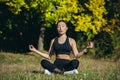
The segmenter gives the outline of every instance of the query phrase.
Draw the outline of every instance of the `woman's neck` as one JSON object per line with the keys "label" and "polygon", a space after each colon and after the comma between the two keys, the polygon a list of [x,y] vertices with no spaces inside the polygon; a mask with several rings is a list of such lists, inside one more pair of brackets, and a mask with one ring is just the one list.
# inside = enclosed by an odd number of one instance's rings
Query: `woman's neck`
{"label": "woman's neck", "polygon": [[58,39],[58,43],[61,44],[63,44],[66,40],[67,37],[66,34],[64,35],[59,35]]}
{"label": "woman's neck", "polygon": [[65,34],[61,35],[59,35],[59,38],[66,38],[68,36]]}

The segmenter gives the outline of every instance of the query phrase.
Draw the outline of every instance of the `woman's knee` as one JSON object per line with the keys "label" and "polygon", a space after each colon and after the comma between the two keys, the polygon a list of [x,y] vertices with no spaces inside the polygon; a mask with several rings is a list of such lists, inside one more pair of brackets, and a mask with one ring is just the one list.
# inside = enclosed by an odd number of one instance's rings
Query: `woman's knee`
{"label": "woman's knee", "polygon": [[43,66],[47,64],[49,61],[44,59],[43,59],[40,64]]}
{"label": "woman's knee", "polygon": [[73,67],[74,66],[76,68],[78,68],[79,64],[80,64],[78,60],[76,59],[75,59],[71,61]]}
{"label": "woman's knee", "polygon": [[41,62],[41,66],[45,69],[50,70],[48,71],[52,71],[56,68],[54,64],[47,60],[43,59]]}
{"label": "woman's knee", "polygon": [[77,59],[75,59],[73,60],[72,61],[73,64],[78,64],[79,66],[79,61]]}

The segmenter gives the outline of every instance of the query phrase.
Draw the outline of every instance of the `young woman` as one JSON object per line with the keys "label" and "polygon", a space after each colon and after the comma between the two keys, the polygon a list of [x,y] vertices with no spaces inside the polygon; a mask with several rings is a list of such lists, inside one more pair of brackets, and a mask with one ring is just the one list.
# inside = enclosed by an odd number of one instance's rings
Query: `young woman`
{"label": "young woman", "polygon": [[[58,20],[57,27],[57,31],[59,35],[59,36],[51,40],[50,48],[49,49],[48,54],[45,54],[37,50],[33,45],[29,45],[29,49],[33,52],[37,53],[43,57],[49,59],[50,59],[54,52],[55,55],[56,53],[56,61],[55,59],[54,63],[52,63],[48,60],[42,60],[41,63],[42,67],[45,69],[46,73],[51,74],[51,72],[53,73],[66,74],[68,73],[69,75],[69,71],[73,70],[72,71],[72,73],[78,73],[77,69],[79,65],[79,61],[77,59],[81,57],[82,55],[88,51],[88,49],[93,47],[93,42],[91,42],[80,52],[78,52],[76,45],[76,44],[75,40],[67,36],[66,33],[68,29],[68,27],[65,21],[61,20],[59,22]],[[71,51],[73,52],[75,59],[71,60],[70,59],[70,55]]]}

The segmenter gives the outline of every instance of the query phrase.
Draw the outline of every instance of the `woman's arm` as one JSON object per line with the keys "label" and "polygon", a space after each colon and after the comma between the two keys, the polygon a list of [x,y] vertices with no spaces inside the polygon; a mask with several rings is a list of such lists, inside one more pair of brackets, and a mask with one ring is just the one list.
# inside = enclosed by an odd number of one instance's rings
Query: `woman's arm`
{"label": "woman's arm", "polygon": [[50,59],[53,51],[52,47],[54,40],[54,38],[51,42],[50,47],[48,53],[48,54],[43,53],[37,50],[33,45],[29,45],[29,50],[36,53],[45,58]]}
{"label": "woman's arm", "polygon": [[71,39],[72,50],[74,54],[75,58],[77,58],[77,59],[81,57],[82,55],[88,51],[88,49],[93,48],[93,44],[94,46],[93,42],[91,42],[86,46],[88,47],[84,48],[81,52],[78,52],[78,51],[75,40],[73,39]]}

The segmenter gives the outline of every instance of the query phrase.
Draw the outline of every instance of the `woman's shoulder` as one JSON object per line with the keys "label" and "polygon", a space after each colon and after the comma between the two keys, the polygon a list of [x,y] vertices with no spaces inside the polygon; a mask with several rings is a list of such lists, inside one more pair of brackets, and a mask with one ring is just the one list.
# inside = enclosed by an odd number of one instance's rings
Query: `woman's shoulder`
{"label": "woman's shoulder", "polygon": [[51,42],[53,43],[57,38],[58,37],[56,37],[52,39]]}
{"label": "woman's shoulder", "polygon": [[75,39],[74,39],[70,37],[69,36],[69,41],[70,43],[74,43],[75,41]]}
{"label": "woman's shoulder", "polygon": [[68,37],[70,41],[75,41],[75,39],[70,37]]}

